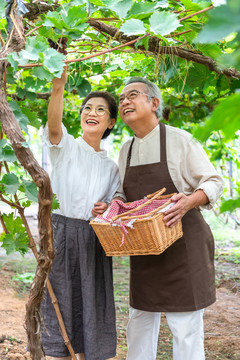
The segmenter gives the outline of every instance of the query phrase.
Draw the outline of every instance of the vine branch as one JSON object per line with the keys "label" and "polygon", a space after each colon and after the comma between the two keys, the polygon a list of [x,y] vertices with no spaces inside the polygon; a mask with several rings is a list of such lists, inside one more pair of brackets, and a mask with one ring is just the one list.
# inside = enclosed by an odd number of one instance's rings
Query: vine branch
{"label": "vine branch", "polygon": [[5,223],[3,219],[3,217],[1,211],[0,212],[0,221],[3,229],[6,235],[8,233]]}
{"label": "vine branch", "polygon": [[194,13],[187,16],[179,20],[181,22],[188,19],[200,14],[210,10],[213,9],[213,5],[209,6],[211,7],[206,8]]}
{"label": "vine branch", "polygon": [[[161,46],[161,40],[155,36],[149,37],[148,51],[155,55],[167,55],[176,56],[181,58],[201,64],[209,68],[210,71],[214,71],[218,74],[224,74],[226,77],[238,79],[240,78],[240,73],[235,69],[220,69],[217,64],[212,58],[178,46]],[[106,33],[112,37],[114,37],[118,31],[115,27],[93,20],[89,21],[90,26],[94,27],[97,31]],[[136,36],[128,36],[120,32],[118,35],[117,40],[124,43],[137,38]],[[146,49],[141,45],[137,48],[144,51]],[[134,45],[128,45],[132,47]]]}
{"label": "vine branch", "polygon": [[2,193],[0,193],[0,197],[1,201],[7,204],[12,207],[16,207],[19,211],[19,209],[23,209],[21,205],[19,205],[16,203],[12,202],[8,200],[3,197]]}
{"label": "vine branch", "polygon": [[[219,74],[223,74],[227,77],[236,79],[240,79],[240,73],[235,69],[227,68],[223,69],[218,67],[217,63],[211,58],[207,56],[185,49],[178,46],[161,46],[161,40],[154,36],[149,37],[149,51],[154,55],[168,55],[175,56],[204,65],[211,71],[213,71]],[[116,28],[110,25],[104,24],[104,22],[97,20],[93,18],[89,18],[88,22],[90,26],[97,30],[98,32],[107,34],[114,38],[117,33],[118,33],[117,41],[124,43],[128,42],[137,38],[136,36],[127,36],[122,33]],[[36,19],[41,13],[45,13],[50,10],[56,10],[59,6],[59,4],[49,5],[45,3],[32,4],[25,4],[30,12],[23,16],[31,20]],[[194,13],[183,18],[179,20],[181,22],[207,11],[211,10],[213,7],[212,5],[207,8]],[[144,50],[144,47],[139,46],[138,49]],[[132,47],[134,45],[128,45]],[[84,60],[88,58],[83,58]]]}
{"label": "vine branch", "polygon": [[[147,37],[151,34],[148,33],[144,35],[128,42],[113,48],[101,51],[91,55],[85,57],[74,59],[69,60],[65,60],[64,63],[67,64],[72,63],[79,62],[96,57],[104,54],[109,53],[127,46],[131,46],[138,41],[142,40],[142,39]],[[29,68],[42,66],[42,63],[30,63],[32,64],[20,65],[18,66],[21,68]]]}

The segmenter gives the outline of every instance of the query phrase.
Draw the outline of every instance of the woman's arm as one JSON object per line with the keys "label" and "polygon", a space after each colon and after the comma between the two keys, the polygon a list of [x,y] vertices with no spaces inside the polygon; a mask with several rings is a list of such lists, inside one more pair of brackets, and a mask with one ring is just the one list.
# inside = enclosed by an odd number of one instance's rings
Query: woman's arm
{"label": "woman's arm", "polygon": [[62,127],[63,103],[63,98],[64,88],[67,78],[67,68],[65,67],[61,77],[60,79],[57,78],[52,80],[53,86],[52,93],[49,104],[48,109],[48,123],[49,135],[49,139],[52,144],[58,144],[60,141],[62,137]]}

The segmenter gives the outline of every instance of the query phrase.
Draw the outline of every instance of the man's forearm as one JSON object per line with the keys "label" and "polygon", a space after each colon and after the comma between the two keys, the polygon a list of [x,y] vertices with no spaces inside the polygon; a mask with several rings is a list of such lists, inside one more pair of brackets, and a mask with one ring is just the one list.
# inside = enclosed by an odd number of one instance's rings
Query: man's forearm
{"label": "man's forearm", "polygon": [[192,194],[188,196],[191,205],[190,209],[205,205],[209,203],[209,200],[207,196],[203,190],[201,189],[199,189]]}
{"label": "man's forearm", "polygon": [[171,202],[176,202],[176,204],[166,211],[163,220],[165,221],[166,225],[166,226],[170,226],[170,227],[174,225],[190,210],[206,204],[210,201],[209,200],[203,190],[199,189],[192,194],[190,195],[186,195],[183,193],[178,193],[172,196],[171,200],[173,201]]}

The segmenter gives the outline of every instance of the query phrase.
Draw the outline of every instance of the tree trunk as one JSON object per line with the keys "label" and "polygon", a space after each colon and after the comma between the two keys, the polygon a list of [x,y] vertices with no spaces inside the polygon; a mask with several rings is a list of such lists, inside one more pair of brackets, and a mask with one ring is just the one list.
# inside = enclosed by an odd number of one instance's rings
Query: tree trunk
{"label": "tree trunk", "polygon": [[13,11],[14,23],[13,29],[0,53],[0,118],[2,125],[2,129],[10,141],[17,157],[22,166],[26,169],[33,179],[35,183],[39,188],[39,202],[38,219],[39,241],[39,251],[38,262],[35,277],[30,292],[29,298],[26,305],[26,327],[28,338],[28,347],[33,360],[45,359],[41,341],[41,326],[40,305],[44,295],[44,291],[47,279],[51,266],[54,255],[53,246],[53,234],[51,222],[52,191],[49,177],[47,173],[43,170],[35,159],[30,149],[24,146],[25,140],[20,127],[7,101],[3,81],[3,75],[6,69],[7,61],[1,59],[6,57],[10,52],[19,51],[25,46],[25,38],[23,30],[22,21],[21,17],[17,16],[15,11]]}

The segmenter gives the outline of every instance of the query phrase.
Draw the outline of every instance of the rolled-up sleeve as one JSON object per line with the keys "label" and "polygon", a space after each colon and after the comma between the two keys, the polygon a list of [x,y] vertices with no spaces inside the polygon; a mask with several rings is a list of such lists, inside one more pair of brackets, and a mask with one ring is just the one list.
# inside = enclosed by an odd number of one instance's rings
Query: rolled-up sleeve
{"label": "rolled-up sleeve", "polygon": [[222,195],[224,188],[224,181],[218,174],[201,145],[196,140],[192,138],[188,143],[188,148],[187,152],[186,157],[185,167],[183,172],[184,174],[186,184],[191,185],[193,192],[202,189],[210,201],[208,204],[201,206],[202,209],[212,209],[218,198]]}

